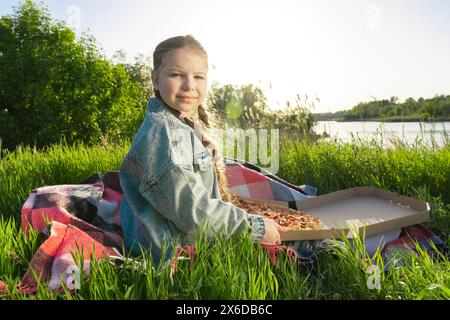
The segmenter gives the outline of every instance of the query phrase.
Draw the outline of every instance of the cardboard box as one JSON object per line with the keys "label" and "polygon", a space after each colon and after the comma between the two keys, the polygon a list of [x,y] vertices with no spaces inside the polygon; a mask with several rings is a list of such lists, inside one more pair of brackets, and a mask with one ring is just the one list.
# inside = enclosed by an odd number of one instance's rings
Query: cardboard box
{"label": "cardboard box", "polygon": [[[303,211],[320,219],[322,223],[320,229],[310,230],[289,231],[281,235],[282,241],[299,240],[308,240],[334,238],[338,239],[344,234],[350,238],[356,231],[367,236],[429,221],[430,208],[429,203],[373,187],[355,187],[295,202],[299,211]],[[268,201],[286,207],[286,203],[275,201]]]}

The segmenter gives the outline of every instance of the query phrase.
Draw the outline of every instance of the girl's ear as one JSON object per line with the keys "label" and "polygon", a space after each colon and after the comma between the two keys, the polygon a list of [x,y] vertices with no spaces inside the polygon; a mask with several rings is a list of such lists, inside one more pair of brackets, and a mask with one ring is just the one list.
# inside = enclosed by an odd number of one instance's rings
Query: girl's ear
{"label": "girl's ear", "polygon": [[154,89],[157,90],[158,90],[157,74],[156,72],[152,70],[151,75],[153,86]]}

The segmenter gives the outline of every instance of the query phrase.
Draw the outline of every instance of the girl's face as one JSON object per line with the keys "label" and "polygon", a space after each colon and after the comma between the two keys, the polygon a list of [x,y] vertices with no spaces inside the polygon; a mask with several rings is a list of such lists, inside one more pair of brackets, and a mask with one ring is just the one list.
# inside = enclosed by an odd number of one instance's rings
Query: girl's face
{"label": "girl's face", "polygon": [[197,110],[197,107],[206,99],[207,85],[207,78],[208,66],[206,57],[201,52],[187,48],[182,48],[170,52],[165,58],[164,64],[157,73],[152,72],[152,79],[154,88],[159,91],[161,97],[167,105],[179,111],[190,113]]}

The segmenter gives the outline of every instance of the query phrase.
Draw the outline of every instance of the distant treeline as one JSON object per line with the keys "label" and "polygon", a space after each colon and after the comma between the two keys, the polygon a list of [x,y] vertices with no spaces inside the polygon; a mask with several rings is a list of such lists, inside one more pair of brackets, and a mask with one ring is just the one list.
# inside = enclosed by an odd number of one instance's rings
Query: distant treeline
{"label": "distant treeline", "polygon": [[446,121],[450,120],[450,95],[436,95],[435,97],[427,99],[421,98],[417,100],[410,98],[406,99],[404,102],[400,103],[398,97],[392,97],[388,100],[386,99],[367,102],[361,102],[350,110],[340,111],[333,113],[314,114],[315,120],[330,120],[347,121],[362,120],[397,121]]}

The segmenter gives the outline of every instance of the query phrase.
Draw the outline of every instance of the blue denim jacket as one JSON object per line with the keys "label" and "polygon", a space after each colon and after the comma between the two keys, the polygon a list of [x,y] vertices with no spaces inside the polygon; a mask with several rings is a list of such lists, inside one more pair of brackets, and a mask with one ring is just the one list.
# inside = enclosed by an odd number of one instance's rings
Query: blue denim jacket
{"label": "blue denim jacket", "polygon": [[[252,215],[230,203],[222,201],[213,160],[209,152],[203,145],[193,129],[177,117],[161,99],[150,98],[145,118],[131,144],[130,149],[121,164],[119,172],[123,196],[120,209],[121,222],[124,234],[125,246],[136,254],[140,253],[139,245],[146,249],[151,249],[155,265],[162,259],[167,260],[171,255],[175,245],[193,244],[194,236],[206,219],[215,231],[219,231],[223,228],[229,234],[247,229],[251,231],[255,242],[260,242],[266,230],[262,216]],[[162,250],[164,241],[168,244],[166,255],[162,258]],[[213,236],[213,230],[207,228],[208,236]]]}

